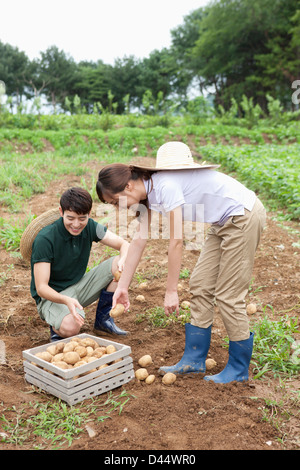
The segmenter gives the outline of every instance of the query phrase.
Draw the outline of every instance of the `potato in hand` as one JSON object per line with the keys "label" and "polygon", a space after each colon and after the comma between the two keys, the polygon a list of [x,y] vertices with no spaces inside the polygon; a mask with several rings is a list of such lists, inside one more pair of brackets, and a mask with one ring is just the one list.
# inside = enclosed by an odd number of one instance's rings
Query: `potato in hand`
{"label": "potato in hand", "polygon": [[110,312],[110,316],[113,318],[121,316],[124,313],[125,309],[124,305],[122,304],[118,304],[113,308],[112,308]]}

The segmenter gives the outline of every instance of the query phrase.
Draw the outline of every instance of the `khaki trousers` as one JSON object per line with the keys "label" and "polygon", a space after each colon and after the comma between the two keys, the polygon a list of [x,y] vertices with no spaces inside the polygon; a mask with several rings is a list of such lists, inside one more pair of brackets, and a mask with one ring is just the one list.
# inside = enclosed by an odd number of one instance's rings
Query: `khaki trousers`
{"label": "khaki trousers", "polygon": [[[78,300],[82,307],[87,307],[97,300],[98,300],[102,289],[103,289],[113,280],[112,269],[113,256],[104,261],[94,268],[84,274],[84,276],[75,284],[60,292],[60,293]],[[37,308],[40,317],[57,330],[60,328],[63,318],[70,313],[68,307],[64,304],[55,303],[45,299],[42,299]],[[77,309],[77,312],[85,319],[85,311]]]}
{"label": "khaki trousers", "polygon": [[203,328],[208,328],[213,322],[215,301],[218,306],[230,341],[241,341],[249,338],[249,323],[246,311],[245,298],[248,291],[252,275],[255,253],[259,243],[261,234],[266,222],[266,211],[260,200],[257,199],[252,211],[245,210],[245,215],[230,217],[223,226],[211,225],[206,240],[190,280],[190,290],[192,295],[191,304],[191,324]]}

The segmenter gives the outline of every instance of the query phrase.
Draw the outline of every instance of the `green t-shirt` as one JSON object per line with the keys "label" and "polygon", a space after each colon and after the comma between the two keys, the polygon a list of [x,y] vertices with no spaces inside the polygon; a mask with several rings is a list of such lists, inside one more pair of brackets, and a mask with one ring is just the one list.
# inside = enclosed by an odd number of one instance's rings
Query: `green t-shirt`
{"label": "green t-shirt", "polygon": [[75,236],[71,235],[65,228],[62,217],[52,224],[41,229],[33,242],[31,260],[31,294],[38,305],[41,299],[37,293],[35,284],[33,268],[34,264],[40,262],[46,262],[51,264],[51,268],[49,286],[59,292],[76,283],[82,278],[86,271],[89,259],[92,243],[100,241],[105,235],[107,228],[91,219],[88,220],[88,224],[79,235]]}

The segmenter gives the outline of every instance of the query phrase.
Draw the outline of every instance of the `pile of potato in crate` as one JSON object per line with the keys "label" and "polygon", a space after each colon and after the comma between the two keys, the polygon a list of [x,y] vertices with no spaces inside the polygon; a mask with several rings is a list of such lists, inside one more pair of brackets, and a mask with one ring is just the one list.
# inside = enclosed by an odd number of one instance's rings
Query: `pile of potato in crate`
{"label": "pile of potato in crate", "polygon": [[135,377],[130,347],[111,341],[86,334],[81,335],[23,351],[25,377],[26,381],[72,405],[85,399],[91,398],[127,383]]}

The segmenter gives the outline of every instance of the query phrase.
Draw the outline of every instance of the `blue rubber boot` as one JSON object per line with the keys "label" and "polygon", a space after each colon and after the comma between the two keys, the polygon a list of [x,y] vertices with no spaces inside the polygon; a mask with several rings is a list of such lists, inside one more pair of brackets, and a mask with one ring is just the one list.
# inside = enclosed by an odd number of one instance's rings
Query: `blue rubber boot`
{"label": "blue rubber boot", "polygon": [[166,366],[159,369],[160,374],[164,374],[168,372],[171,372],[175,374],[200,373],[204,373],[206,370],[205,362],[210,345],[211,333],[211,326],[208,328],[201,328],[187,323],[185,326],[185,350],[182,359],[178,363],[173,366]]}
{"label": "blue rubber boot", "polygon": [[121,329],[116,325],[113,319],[109,314],[112,307],[112,301],[114,293],[106,291],[107,290],[102,290],[100,295],[98,304],[96,312],[96,316],[94,326],[94,331],[97,335],[101,335],[105,334],[125,336],[129,333]]}
{"label": "blue rubber boot", "polygon": [[254,332],[253,334],[251,331],[249,339],[240,341],[229,341],[229,358],[227,364],[223,370],[218,374],[204,377],[205,380],[210,380],[216,383],[221,383],[223,384],[231,382],[236,381],[240,382],[247,381],[249,376],[249,367],[253,349]]}

